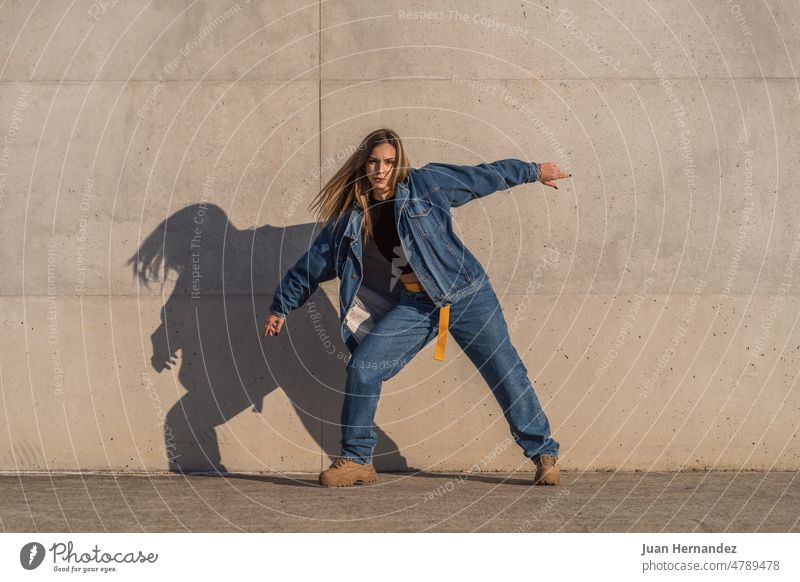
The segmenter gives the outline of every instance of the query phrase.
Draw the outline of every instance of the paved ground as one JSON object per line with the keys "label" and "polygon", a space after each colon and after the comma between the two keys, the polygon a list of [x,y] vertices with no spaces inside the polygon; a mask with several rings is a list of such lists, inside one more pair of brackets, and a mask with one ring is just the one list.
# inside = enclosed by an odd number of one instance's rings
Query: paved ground
{"label": "paved ground", "polygon": [[796,472],[562,473],[561,487],[530,487],[531,474],[485,474],[465,476],[446,474],[381,474],[378,484],[344,489],[319,488],[314,474],[284,476],[240,474],[221,476],[186,475],[36,474],[0,474],[0,530],[8,532],[161,531],[505,531],[626,532],[630,531],[763,532],[800,532],[800,474]]}

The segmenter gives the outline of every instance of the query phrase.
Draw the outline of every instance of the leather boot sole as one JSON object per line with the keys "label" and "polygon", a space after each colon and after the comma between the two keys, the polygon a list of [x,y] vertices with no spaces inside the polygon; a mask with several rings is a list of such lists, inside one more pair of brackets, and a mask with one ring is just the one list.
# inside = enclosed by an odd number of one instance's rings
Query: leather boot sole
{"label": "leather boot sole", "polygon": [[347,474],[330,476],[325,474],[325,472],[321,473],[319,477],[319,484],[325,487],[346,487],[361,484],[375,483],[378,479],[377,475],[373,468],[373,471],[366,470],[368,474],[357,477],[349,477]]}

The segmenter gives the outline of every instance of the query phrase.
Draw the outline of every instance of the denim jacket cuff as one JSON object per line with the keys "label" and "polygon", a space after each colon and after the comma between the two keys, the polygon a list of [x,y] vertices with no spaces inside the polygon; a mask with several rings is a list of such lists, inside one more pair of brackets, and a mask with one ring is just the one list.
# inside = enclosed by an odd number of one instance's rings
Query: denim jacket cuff
{"label": "denim jacket cuff", "polygon": [[269,311],[269,312],[284,319],[286,319],[288,314],[285,314],[275,308],[271,307],[270,306]]}
{"label": "denim jacket cuff", "polygon": [[540,167],[538,163],[534,162],[530,162],[529,168],[530,172],[528,182],[535,182],[539,180],[540,174]]}

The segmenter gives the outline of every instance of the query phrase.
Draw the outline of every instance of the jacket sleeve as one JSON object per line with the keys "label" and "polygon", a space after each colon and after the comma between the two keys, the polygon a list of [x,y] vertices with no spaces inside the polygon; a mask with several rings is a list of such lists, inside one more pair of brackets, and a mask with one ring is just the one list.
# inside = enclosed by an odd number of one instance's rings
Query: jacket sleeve
{"label": "jacket sleeve", "polygon": [[317,236],[311,246],[286,273],[275,290],[273,300],[269,308],[270,312],[285,319],[291,312],[303,305],[316,290],[321,282],[327,281],[336,277],[333,228],[330,221]]}
{"label": "jacket sleeve", "polygon": [[439,163],[430,163],[420,168],[427,172],[429,180],[438,185],[446,194],[449,198],[451,207],[458,207],[470,201],[487,195],[499,190],[504,190],[525,183],[538,181],[540,174],[539,164],[535,162],[527,162],[517,159],[504,159],[489,163],[482,163],[474,166]]}

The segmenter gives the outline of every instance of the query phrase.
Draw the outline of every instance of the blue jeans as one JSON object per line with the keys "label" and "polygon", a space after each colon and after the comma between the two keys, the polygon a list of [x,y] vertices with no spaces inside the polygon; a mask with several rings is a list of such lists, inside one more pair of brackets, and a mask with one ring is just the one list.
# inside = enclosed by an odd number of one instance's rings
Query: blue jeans
{"label": "blue jeans", "polygon": [[[559,443],[550,437],[550,425],[535,393],[526,368],[511,342],[502,309],[489,280],[479,290],[450,305],[449,333],[477,368],[497,399],[510,426],[512,436],[528,458],[533,459],[545,454],[558,456]],[[403,289],[400,302],[381,319],[355,349],[348,363],[344,402],[341,416],[342,436],[342,455],[360,463],[371,463],[377,440],[373,422],[383,381],[393,377],[423,348],[437,337],[439,310],[424,291],[412,292]]]}

